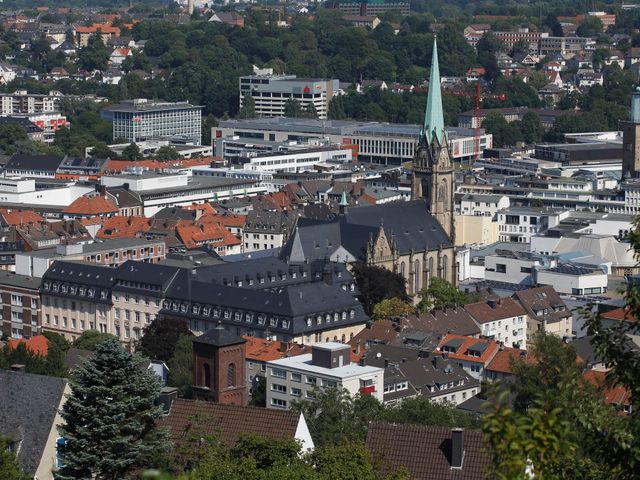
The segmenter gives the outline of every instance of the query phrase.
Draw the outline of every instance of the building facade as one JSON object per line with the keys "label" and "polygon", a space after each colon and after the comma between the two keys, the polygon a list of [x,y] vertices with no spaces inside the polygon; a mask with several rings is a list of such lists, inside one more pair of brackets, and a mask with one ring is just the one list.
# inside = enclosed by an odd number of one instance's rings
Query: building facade
{"label": "building facade", "polygon": [[37,334],[40,330],[41,320],[41,311],[39,290],[40,284],[40,279],[4,271],[0,276],[0,295],[2,316],[2,332],[8,336],[15,338],[30,337]]}
{"label": "building facade", "polygon": [[163,138],[190,144],[201,145],[201,106],[191,105],[188,101],[171,103],[144,99],[132,99],[103,109],[101,113],[102,117],[112,122],[113,126],[113,138],[124,138],[132,142]]}
{"label": "building facade", "polygon": [[303,78],[298,78],[294,75],[252,75],[239,77],[240,107],[242,107],[246,97],[251,95],[255,104],[255,113],[262,117],[280,117],[285,116],[285,107],[288,100],[296,100],[303,109],[313,108],[317,114],[319,119],[326,119],[330,101],[338,91],[339,81],[335,79],[331,80]]}

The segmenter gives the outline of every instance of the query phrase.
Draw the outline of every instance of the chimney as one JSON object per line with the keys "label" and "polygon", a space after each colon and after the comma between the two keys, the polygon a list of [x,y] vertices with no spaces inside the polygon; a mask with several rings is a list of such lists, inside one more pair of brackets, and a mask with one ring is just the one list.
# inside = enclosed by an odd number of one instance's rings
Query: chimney
{"label": "chimney", "polygon": [[462,469],[463,465],[464,457],[464,429],[460,428],[453,428],[451,432],[452,433],[451,454],[451,468],[456,469]]}
{"label": "chimney", "polygon": [[178,392],[177,388],[171,387],[162,387],[161,391],[156,401],[156,404],[162,407],[163,414],[168,415],[170,411],[173,402],[177,397]]}
{"label": "chimney", "polygon": [[357,342],[355,351],[356,355],[360,355],[361,348],[361,344],[359,339]]}

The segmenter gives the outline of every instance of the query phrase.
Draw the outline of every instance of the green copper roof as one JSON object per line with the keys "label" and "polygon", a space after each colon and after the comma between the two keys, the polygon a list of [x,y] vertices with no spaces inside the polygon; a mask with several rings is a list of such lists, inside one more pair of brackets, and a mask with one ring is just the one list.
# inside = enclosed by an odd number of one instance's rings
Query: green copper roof
{"label": "green copper roof", "polygon": [[424,123],[421,133],[421,137],[426,136],[427,141],[431,143],[434,133],[441,143],[445,134],[444,127],[444,121],[441,92],[438,56],[437,47],[437,40],[434,38],[432,61],[429,80],[429,88]]}
{"label": "green copper roof", "polygon": [[341,196],[341,200],[340,201],[339,206],[348,206],[347,198],[346,195],[345,191],[343,191]]}

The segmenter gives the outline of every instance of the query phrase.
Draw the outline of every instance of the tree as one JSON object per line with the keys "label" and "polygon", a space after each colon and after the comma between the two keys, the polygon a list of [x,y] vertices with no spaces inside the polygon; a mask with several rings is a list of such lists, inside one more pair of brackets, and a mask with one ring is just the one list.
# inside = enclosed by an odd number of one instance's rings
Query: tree
{"label": "tree", "polygon": [[108,159],[106,158],[112,159],[117,158],[117,154],[108,148],[107,144],[103,142],[97,142],[91,151],[91,155],[97,158],[102,159]]}
{"label": "tree", "polygon": [[576,30],[576,34],[581,37],[594,37],[598,35],[603,32],[603,24],[601,20],[595,16],[590,15],[585,17]]}
{"label": "tree", "polygon": [[0,152],[4,154],[9,155],[16,153],[21,142],[28,142],[29,140],[26,130],[20,125],[12,123],[0,125]]}
{"label": "tree", "polygon": [[284,117],[294,118],[298,118],[302,115],[303,111],[301,104],[296,99],[290,98],[285,102],[284,109]]}
{"label": "tree", "polygon": [[447,281],[438,277],[431,278],[430,286],[418,292],[421,299],[417,307],[419,311],[424,312],[434,309],[438,310],[446,308],[451,308],[464,305],[467,301],[467,297],[465,293],[460,291],[453,285]]}
{"label": "tree", "polygon": [[415,307],[409,303],[395,297],[391,298],[385,299],[373,306],[373,313],[372,317],[374,321],[386,320],[409,315],[415,312]]}
{"label": "tree", "polygon": [[360,293],[359,297],[367,314],[371,315],[373,312],[373,306],[388,298],[397,298],[403,301],[408,301],[409,299],[406,293],[405,280],[401,275],[381,267],[368,265],[364,263],[356,263],[353,268],[354,279]]}
{"label": "tree", "polygon": [[515,145],[519,141],[523,140],[523,136],[518,124],[514,122],[508,123],[501,112],[497,111],[494,111],[487,114],[484,121],[482,123],[482,127],[489,133],[493,134],[493,142],[494,146],[499,147]]}
{"label": "tree", "polygon": [[303,115],[306,118],[310,118],[317,119],[318,117],[317,111],[314,104],[310,102],[310,104],[309,102],[304,110]]}
{"label": "tree", "polygon": [[166,364],[169,370],[168,382],[169,386],[178,388],[179,395],[183,397],[191,397],[191,388],[193,384],[193,351],[192,336],[181,334],[178,339],[173,354]]}
{"label": "tree", "polygon": [[142,154],[139,148],[136,143],[131,143],[123,149],[121,157],[126,160],[137,161],[143,158]]}
{"label": "tree", "polygon": [[3,480],[29,480],[30,476],[22,471],[19,465],[15,454],[9,450],[9,440],[4,437],[0,436],[0,473],[1,471]]}
{"label": "tree", "polygon": [[116,339],[112,338],[98,345],[94,355],[75,371],[70,383],[71,393],[63,407],[61,413],[64,423],[59,429],[60,435],[66,440],[60,450],[65,462],[58,476],[61,480],[98,477],[114,479],[127,477],[141,467],[151,467],[158,464],[168,447],[166,432],[157,429],[156,422],[162,412],[154,403],[160,391],[160,382],[154,374],[139,368],[137,358],[125,351]]}
{"label": "tree", "polygon": [[103,42],[100,32],[97,32],[89,38],[87,45],[79,50],[78,57],[78,63],[80,67],[89,71],[97,70],[106,71],[110,56],[110,53]]}
{"label": "tree", "polygon": [[537,112],[530,111],[525,113],[520,124],[521,131],[525,142],[529,144],[533,144],[539,142],[544,134],[544,130]]}
{"label": "tree", "polygon": [[181,157],[175,147],[171,146],[162,146],[156,151],[155,155],[155,159],[161,161],[171,161],[180,159]]}
{"label": "tree", "polygon": [[245,95],[243,99],[243,104],[239,111],[238,118],[247,119],[256,118],[257,115],[255,109],[255,101],[252,95]]}
{"label": "tree", "polygon": [[167,318],[156,318],[144,329],[144,333],[137,346],[140,353],[154,360],[168,361],[174,354],[178,342],[181,336],[190,336],[192,335],[186,322]]}
{"label": "tree", "polygon": [[262,407],[266,407],[266,378],[261,375],[257,375],[253,378],[255,379],[255,383],[252,389],[251,396],[250,404],[254,406]]}
{"label": "tree", "polygon": [[115,338],[113,335],[106,333],[100,332],[96,330],[86,330],[72,343],[75,348],[88,350],[95,351],[97,346],[106,341]]}

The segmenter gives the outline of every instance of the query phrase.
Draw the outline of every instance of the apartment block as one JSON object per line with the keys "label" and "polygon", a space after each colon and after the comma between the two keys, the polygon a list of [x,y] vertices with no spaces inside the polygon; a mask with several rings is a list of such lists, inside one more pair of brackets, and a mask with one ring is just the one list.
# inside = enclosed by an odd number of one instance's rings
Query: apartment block
{"label": "apartment block", "polygon": [[351,362],[349,345],[335,342],[329,342],[323,344],[313,345],[311,354],[300,355],[267,362],[267,407],[289,409],[292,401],[307,398],[314,398],[314,388],[345,388],[352,396],[358,393],[374,396],[378,401],[383,401],[384,368],[369,366],[363,366]]}
{"label": "apartment block", "polygon": [[63,95],[59,92],[50,90],[49,94],[30,94],[25,90],[17,90],[12,93],[4,93],[0,94],[0,107],[2,116],[9,116],[25,114],[32,114],[53,113],[59,111],[59,103]]}
{"label": "apartment block", "polygon": [[40,279],[4,271],[0,276],[0,287],[1,315],[2,333],[14,338],[30,337],[38,333],[39,329],[41,314],[39,293]]}
{"label": "apartment block", "polygon": [[324,79],[298,78],[294,75],[252,75],[240,77],[239,81],[240,101],[241,108],[245,97],[250,96],[254,98],[256,115],[264,117],[282,117],[285,113],[285,105],[288,100],[293,99],[298,101],[304,110],[311,104],[315,109],[319,119],[327,119],[329,103],[338,90],[340,82],[336,79]]}

